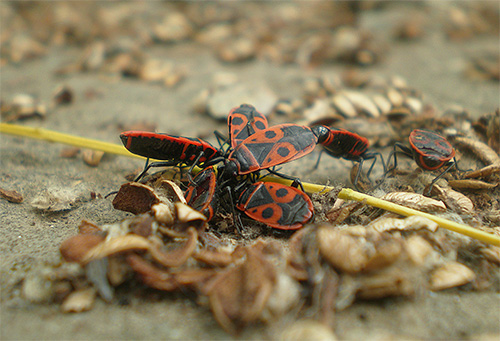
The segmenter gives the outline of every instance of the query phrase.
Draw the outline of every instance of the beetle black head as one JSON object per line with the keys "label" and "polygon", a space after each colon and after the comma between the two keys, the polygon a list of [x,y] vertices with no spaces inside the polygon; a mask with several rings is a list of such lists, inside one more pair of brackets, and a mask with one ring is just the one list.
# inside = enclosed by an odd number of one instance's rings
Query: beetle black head
{"label": "beetle black head", "polygon": [[318,126],[313,126],[311,129],[314,134],[318,139],[318,143],[321,144],[328,138],[330,131],[330,130],[327,126],[321,125],[316,125]]}

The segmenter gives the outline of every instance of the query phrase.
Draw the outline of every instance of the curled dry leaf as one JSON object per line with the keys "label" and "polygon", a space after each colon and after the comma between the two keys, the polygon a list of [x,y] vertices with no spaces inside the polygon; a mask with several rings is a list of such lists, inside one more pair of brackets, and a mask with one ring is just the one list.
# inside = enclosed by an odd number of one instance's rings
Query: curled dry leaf
{"label": "curled dry leaf", "polygon": [[10,202],[15,203],[21,203],[23,200],[23,196],[18,192],[14,190],[8,190],[1,188],[0,189],[0,196]]}
{"label": "curled dry leaf", "polygon": [[126,251],[139,250],[148,250],[151,246],[151,242],[147,239],[143,237],[136,235],[124,235],[108,239],[92,248],[81,258],[79,262],[83,264],[86,264],[94,260],[100,259],[118,253]]}
{"label": "curled dry leaf", "polygon": [[52,186],[44,189],[32,200],[30,204],[37,209],[47,211],[58,211],[71,210],[77,203],[90,200],[90,190],[80,183],[79,185],[71,187],[66,187]]}
{"label": "curled dry leaf", "polygon": [[338,339],[331,328],[324,324],[314,320],[298,320],[284,330],[279,337],[279,340],[297,341],[308,340],[325,340],[334,341]]}
{"label": "curled dry leaf", "polygon": [[195,228],[191,227],[187,230],[188,237],[185,243],[181,246],[173,250],[164,250],[161,246],[157,244],[153,246],[149,249],[151,255],[155,261],[162,265],[166,267],[176,267],[180,266],[186,262],[190,258],[194,251],[197,245],[198,241],[198,234]]}
{"label": "curled dry leaf", "polygon": [[186,228],[193,226],[199,231],[205,231],[206,227],[207,227],[206,222],[206,217],[200,212],[195,210],[189,206],[180,202],[174,203],[176,213],[177,221],[180,223],[175,226],[176,231],[185,231]]}
{"label": "curled dry leaf", "polygon": [[432,232],[436,231],[438,227],[438,224],[424,217],[418,216],[411,216],[403,219],[388,217],[384,217],[374,220],[365,227],[374,229],[376,231],[380,232],[396,230],[412,230],[427,229]]}
{"label": "curled dry leaf", "polygon": [[150,211],[153,205],[160,203],[160,198],[155,193],[153,189],[149,186],[134,182],[123,184],[113,201],[113,207],[116,209],[136,214],[144,213]]}
{"label": "curled dry leaf", "polygon": [[230,333],[235,334],[243,327],[247,324],[257,320],[261,314],[273,290],[276,280],[276,275],[274,267],[260,254],[250,248],[245,248],[244,252],[246,255],[239,264],[229,268],[220,273],[204,287],[203,291],[209,298],[210,305],[215,317],[221,326]]}
{"label": "curled dry leaf", "polygon": [[159,192],[159,194],[163,194],[163,191],[165,191],[166,196],[174,202],[178,201],[185,204],[187,203],[182,191],[176,183],[170,180],[162,180],[157,184],[155,184],[155,190]]}
{"label": "curled dry leaf", "polygon": [[309,278],[309,274],[307,270],[307,266],[304,259],[303,254],[303,248],[305,237],[312,235],[313,227],[305,227],[294,233],[289,242],[289,257],[287,257],[287,272],[295,279],[299,281],[304,281]]}
{"label": "curled dry leaf", "polygon": [[451,288],[463,285],[468,283],[474,280],[476,276],[474,272],[469,268],[463,264],[456,262],[452,261],[445,264],[433,271],[431,275],[430,282],[430,289],[433,291],[437,291]]}
{"label": "curled dry leaf", "polygon": [[430,213],[437,212],[444,212],[447,210],[446,206],[443,202],[433,199],[424,196],[420,194],[407,192],[394,192],[384,195],[379,199],[385,200],[407,207],[421,211]]}
{"label": "curled dry leaf", "polygon": [[282,272],[277,275],[276,284],[270,297],[262,314],[262,319],[266,321],[272,321],[282,316],[299,304],[301,297],[301,288],[298,282],[288,275]]}
{"label": "curled dry leaf", "polygon": [[88,165],[93,167],[97,167],[99,164],[101,160],[104,155],[104,152],[100,151],[92,150],[84,150],[82,153],[83,161]]}
{"label": "curled dry leaf", "polygon": [[175,213],[171,205],[168,205],[163,203],[160,203],[156,204],[151,207],[151,211],[154,216],[155,219],[160,223],[164,224],[168,226],[172,226],[174,222],[175,218]]}
{"label": "curled dry leaf", "polygon": [[79,234],[96,234],[100,232],[102,232],[101,228],[95,224],[86,220],[87,219],[83,219],[80,223],[78,227],[78,230]]}
{"label": "curled dry leaf", "polygon": [[193,286],[196,288],[201,287],[217,273],[214,269],[206,269],[202,268],[196,269],[181,270],[176,272],[169,272],[163,269],[158,268],[147,261],[137,254],[131,254],[127,256],[127,262],[140,277],[144,284],[156,289],[168,291],[172,291],[185,286]]}
{"label": "curled dry leaf", "polygon": [[433,258],[437,260],[438,255],[429,242],[422,237],[417,235],[414,235],[405,240],[405,249],[411,261],[416,265],[422,267],[426,267],[428,262],[430,267],[433,263],[428,261]]}
{"label": "curled dry leaf", "polygon": [[478,170],[469,172],[464,175],[465,178],[482,178],[487,177],[493,174],[500,173],[500,163],[495,163],[497,164],[492,164],[484,167]]}
{"label": "curled dry leaf", "polygon": [[390,267],[382,269],[382,270],[364,277],[358,282],[359,286],[357,294],[357,297],[364,299],[375,299],[393,296],[409,296],[414,294],[415,290],[415,284],[407,268]]}
{"label": "curled dry leaf", "polygon": [[350,202],[344,205],[345,201],[342,199],[337,199],[334,205],[330,211],[326,213],[328,220],[331,224],[337,225],[341,224],[354,212],[362,207],[363,205],[362,203],[354,202]]}
{"label": "curled dry leaf", "polygon": [[64,259],[68,262],[81,262],[89,251],[96,246],[101,243],[105,240],[104,236],[95,234],[90,234],[79,234],[75,236],[69,238],[64,241],[60,246],[60,252]]}
{"label": "curled dry leaf", "polygon": [[90,310],[92,307],[96,297],[96,292],[94,288],[87,288],[85,289],[81,289],[73,292],[66,297],[61,306],[61,310],[65,313],[69,313],[71,312],[76,313]]}
{"label": "curled dry leaf", "polygon": [[494,184],[489,183],[479,180],[469,179],[465,179],[463,180],[451,180],[447,183],[454,189],[461,190],[489,190],[494,188],[498,186],[498,183]]}
{"label": "curled dry leaf", "polygon": [[461,193],[453,190],[449,188],[442,188],[438,185],[434,185],[430,193],[438,196],[440,200],[444,202],[446,206],[455,212],[462,214],[472,214],[474,211],[474,205],[472,201],[467,197]]}
{"label": "curled dry leaf", "polygon": [[472,139],[467,137],[454,136],[449,138],[456,146],[457,148],[470,151],[471,152],[487,165],[496,164],[500,164],[500,157],[491,147],[484,143],[476,139]]}
{"label": "curled dry leaf", "polygon": [[233,261],[233,257],[231,252],[224,250],[218,249],[216,250],[200,249],[192,255],[194,259],[207,265],[211,266],[224,267],[230,265]]}
{"label": "curled dry leaf", "polygon": [[496,246],[487,246],[489,247],[484,247],[480,249],[481,254],[489,261],[500,265],[500,247]]}
{"label": "curled dry leaf", "polygon": [[361,226],[355,226],[340,230],[329,226],[321,226],[317,232],[318,244],[321,255],[336,269],[350,273],[354,273],[372,270],[387,266],[397,260],[402,250],[402,246],[400,238],[372,230],[367,229]]}

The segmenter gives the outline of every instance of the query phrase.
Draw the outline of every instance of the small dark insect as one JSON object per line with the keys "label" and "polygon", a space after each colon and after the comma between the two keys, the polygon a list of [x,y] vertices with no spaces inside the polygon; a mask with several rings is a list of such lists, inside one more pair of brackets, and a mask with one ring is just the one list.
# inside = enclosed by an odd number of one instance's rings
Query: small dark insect
{"label": "small dark insect", "polygon": [[446,166],[445,170],[435,178],[434,178],[425,194],[429,194],[433,186],[436,182],[454,166],[458,169],[455,157],[455,150],[445,138],[434,132],[426,130],[416,129],[410,133],[409,139],[410,147],[395,142],[394,149],[389,156],[388,163],[392,156],[394,159],[394,165],[385,172],[387,173],[393,170],[397,167],[397,154],[402,154],[414,159],[418,166],[426,170],[436,170]]}
{"label": "small dark insect", "polygon": [[[218,157],[221,155],[219,151],[209,143],[197,138],[191,138],[172,135],[140,131],[128,131],[120,134],[120,138],[126,149],[135,154],[143,156],[148,158],[144,170],[136,177],[135,181],[141,179],[151,167],[163,167],[184,165],[185,166],[191,166],[188,176],[196,165],[203,164],[210,160]],[[166,161],[149,163],[149,158]]]}
{"label": "small dark insect", "polygon": [[352,161],[359,162],[359,165],[355,179],[353,182],[354,187],[358,190],[357,185],[362,169],[362,165],[364,161],[374,159],[367,173],[368,178],[372,171],[378,157],[380,158],[385,172],[386,168],[383,156],[378,152],[372,152],[368,151],[369,144],[368,139],[355,133],[343,129],[335,128],[331,128],[326,126],[322,126],[326,131],[321,136],[318,143],[322,145],[322,149],[320,153],[314,169],[318,167],[323,152],[325,152],[332,157],[341,158]]}

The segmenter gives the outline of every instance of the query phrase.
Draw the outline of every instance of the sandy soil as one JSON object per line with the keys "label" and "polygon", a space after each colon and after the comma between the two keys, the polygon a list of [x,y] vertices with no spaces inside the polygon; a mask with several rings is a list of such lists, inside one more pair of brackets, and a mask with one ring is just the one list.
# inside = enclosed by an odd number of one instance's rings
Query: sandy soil
{"label": "sandy soil", "polygon": [[[64,146],[1,134],[0,138],[1,168],[1,187],[21,192],[25,202],[16,204],[0,199],[0,284],[1,288],[0,337],[4,339],[223,339],[231,338],[217,324],[208,310],[199,307],[186,295],[122,293],[124,299],[108,304],[99,301],[91,311],[79,314],[62,314],[57,305],[40,305],[27,302],[20,296],[20,284],[24,276],[38,264],[54,262],[59,259],[58,247],[64,239],[75,234],[80,220],[87,219],[99,224],[117,221],[128,215],[113,209],[110,200],[100,198],[79,203],[73,209],[57,213],[42,212],[33,208],[29,202],[45,188],[83,188],[104,195],[116,189],[125,181],[124,176],[142,165],[141,161],[106,154],[98,167],[89,167],[78,157],[70,159],[59,157]],[[264,82],[281,98],[300,95],[300,81],[311,75],[335,75],[346,67],[341,64],[324,64],[314,69],[305,70],[297,65],[277,65],[261,60],[254,60],[240,64],[225,64],[216,59],[213,54],[196,43],[188,42],[182,44],[148,47],[146,52],[152,56],[168,59],[187,66],[188,74],[184,81],[173,89],[132,79],[112,77],[98,73],[74,73],[61,78],[54,74],[55,69],[81,56],[81,49],[65,46],[50,49],[46,56],[30,61],[2,66],[0,83],[2,101],[18,93],[31,93],[48,103],[57,85],[65,84],[74,90],[75,99],[72,105],[53,108],[44,120],[31,119],[21,123],[111,142],[118,143],[119,126],[143,121],[156,123],[158,131],[189,136],[209,136],[214,129],[224,131],[224,125],[204,115],[192,113],[192,100],[211,83],[213,75],[222,72],[232,72],[247,85]],[[422,292],[412,299],[390,299],[374,302],[361,302],[337,314],[335,333],[341,339],[463,339],[498,335],[500,331],[500,296],[495,291],[473,292],[452,289],[441,293]],[[386,76],[400,75],[440,110],[457,103],[476,117],[499,108],[499,82],[470,79],[463,75],[469,55],[488,48],[499,49],[498,36],[485,35],[461,42],[451,42],[445,38],[438,24],[431,24],[422,39],[411,43],[391,43],[390,51],[383,62],[369,68],[371,73]],[[287,168],[289,172],[300,176],[306,181],[324,183],[328,180],[347,183],[348,162],[324,160],[323,168],[315,172],[308,171],[317,154]],[[362,25],[388,39],[394,22],[408,14],[403,6],[368,12],[362,16]],[[294,321],[285,319],[270,328],[260,325],[245,329],[241,339],[261,339],[274,338]],[[85,94],[96,90],[100,95],[89,100]]]}

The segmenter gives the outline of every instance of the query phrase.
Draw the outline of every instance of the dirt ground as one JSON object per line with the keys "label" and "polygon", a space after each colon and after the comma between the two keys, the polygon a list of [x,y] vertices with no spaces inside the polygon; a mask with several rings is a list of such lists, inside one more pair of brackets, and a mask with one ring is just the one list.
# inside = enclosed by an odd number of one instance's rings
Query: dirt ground
{"label": "dirt ground", "polygon": [[[106,154],[97,167],[86,166],[81,157],[65,158],[59,156],[66,146],[2,134],[0,138],[1,188],[20,192],[25,200],[19,205],[0,198],[0,286],[1,290],[0,335],[3,340],[26,339],[227,339],[232,337],[219,327],[209,310],[198,306],[188,294],[128,293],[123,289],[116,295],[125,297],[106,304],[99,299],[90,311],[78,314],[63,314],[57,304],[32,304],[21,297],[22,279],[36,266],[58,261],[60,257],[58,249],[62,241],[76,233],[79,222],[84,219],[100,224],[115,222],[130,215],[113,209],[111,200],[100,197],[117,189],[126,181],[124,176],[140,168],[143,161]],[[229,73],[236,75],[238,82],[250,88],[266,85],[279,98],[301,97],[304,80],[314,76],[334,77],[347,69],[346,63],[336,61],[304,66],[299,63],[275,63],[260,57],[237,63],[222,62],[213,50],[189,38],[180,42],[144,44],[140,52],[152,57],[171,61],[185,70],[185,78],[173,87],[100,71],[69,72],[62,75],[55,74],[61,67],[78,61],[88,43],[51,44],[43,55],[27,60],[12,62],[2,54],[0,85],[2,102],[11,100],[15,94],[31,94],[49,106],[45,118],[29,118],[17,123],[33,127],[38,127],[119,144],[119,130],[143,122],[154,124],[157,131],[194,137],[201,136],[216,144],[211,131],[226,131],[225,123],[193,110],[193,103],[201,91],[213,84],[214,75]],[[469,76],[467,71],[472,57],[500,49],[498,34],[476,33],[466,39],[449,39],[443,27],[453,8],[468,8],[464,2],[386,4],[380,8],[363,10],[359,15],[358,25],[384,41],[381,62],[360,69],[381,77],[399,76],[422,93],[425,99],[441,112],[456,105],[463,108],[474,117],[495,111],[500,105],[500,89],[498,81]],[[359,302],[336,314],[335,335],[341,339],[495,339],[500,335],[500,296],[497,290],[468,291],[457,288],[436,293],[422,292],[411,298],[395,298]],[[329,182],[350,185],[349,176],[350,162],[324,158],[318,170],[310,171],[318,155],[314,153],[285,168],[286,172],[300,177],[304,181],[321,184]],[[67,188],[85,193],[85,198],[67,210],[53,213],[36,209],[29,203],[46,188]],[[285,317],[271,326],[258,324],[245,328],[239,339],[275,339],[295,322]],[[413,17],[414,12],[422,16],[423,36],[410,41],[398,41],[392,37],[397,24]],[[75,97],[69,105],[52,106],[53,92],[62,84],[71,89]],[[140,13],[153,13],[160,18],[173,9],[172,4],[156,2],[141,6]],[[20,15],[23,9],[8,2],[1,2],[2,15]],[[0,33],[22,29],[1,19]],[[259,16],[260,6],[250,3],[248,17]],[[121,2],[105,7],[117,11],[127,9]],[[44,5],[51,11],[65,3],[51,2]],[[498,17],[500,6],[492,2],[488,4]],[[86,198],[91,191],[102,195],[95,199]]]}

